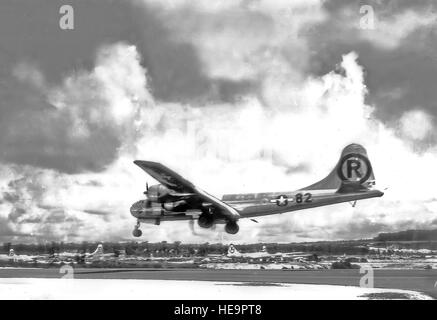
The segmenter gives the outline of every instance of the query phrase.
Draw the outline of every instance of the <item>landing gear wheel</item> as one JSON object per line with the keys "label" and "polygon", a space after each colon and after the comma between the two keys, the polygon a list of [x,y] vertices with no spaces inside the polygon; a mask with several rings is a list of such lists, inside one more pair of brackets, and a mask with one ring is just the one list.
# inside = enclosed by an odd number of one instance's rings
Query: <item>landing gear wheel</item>
{"label": "landing gear wheel", "polygon": [[214,219],[211,214],[204,213],[200,215],[198,219],[198,225],[203,228],[210,228],[212,227],[214,223]]}
{"label": "landing gear wheel", "polygon": [[238,233],[239,229],[239,227],[237,223],[235,222],[228,222],[225,226],[225,231],[230,234],[234,234]]}
{"label": "landing gear wheel", "polygon": [[136,228],[132,231],[134,232],[132,233],[134,237],[141,237],[142,235],[142,231],[140,229]]}
{"label": "landing gear wheel", "polygon": [[134,237],[141,237],[142,235],[142,231],[138,228],[140,228],[140,222],[138,219],[137,222],[132,233]]}

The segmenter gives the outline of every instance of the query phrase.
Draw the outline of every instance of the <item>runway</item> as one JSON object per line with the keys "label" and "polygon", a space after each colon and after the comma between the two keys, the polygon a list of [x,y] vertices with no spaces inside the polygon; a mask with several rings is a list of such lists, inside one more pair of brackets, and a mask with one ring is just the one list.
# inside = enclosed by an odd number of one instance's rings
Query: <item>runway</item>
{"label": "runway", "polygon": [[[360,280],[363,275],[359,273],[359,269],[345,270],[320,270],[316,271],[306,270],[297,271],[283,270],[222,270],[200,269],[106,269],[76,268],[73,277],[79,279],[129,279],[152,280],[182,280],[239,282],[262,283],[282,283],[305,284],[359,286]],[[374,269],[374,287],[377,288],[410,290],[424,293],[437,300],[437,270],[400,270]],[[13,268],[15,269],[0,269],[0,278],[61,278],[66,274],[55,268],[41,269]]]}

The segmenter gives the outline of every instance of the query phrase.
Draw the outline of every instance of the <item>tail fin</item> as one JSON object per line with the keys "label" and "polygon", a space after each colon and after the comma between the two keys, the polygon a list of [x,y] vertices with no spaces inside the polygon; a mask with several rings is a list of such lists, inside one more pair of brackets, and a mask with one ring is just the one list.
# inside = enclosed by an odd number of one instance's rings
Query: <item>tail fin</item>
{"label": "tail fin", "polygon": [[97,248],[96,249],[91,255],[94,256],[99,257],[97,256],[102,256],[104,254],[103,250],[103,246],[102,244],[98,244]]}
{"label": "tail fin", "polygon": [[328,176],[318,182],[302,189],[309,190],[337,189],[337,193],[343,193],[363,191],[369,190],[375,183],[375,179],[372,167],[364,147],[358,144],[350,144],[343,149],[341,156],[335,167]]}
{"label": "tail fin", "polygon": [[228,251],[227,256],[233,257],[231,256],[238,256],[242,254],[235,248],[233,244],[230,244],[228,248]]}

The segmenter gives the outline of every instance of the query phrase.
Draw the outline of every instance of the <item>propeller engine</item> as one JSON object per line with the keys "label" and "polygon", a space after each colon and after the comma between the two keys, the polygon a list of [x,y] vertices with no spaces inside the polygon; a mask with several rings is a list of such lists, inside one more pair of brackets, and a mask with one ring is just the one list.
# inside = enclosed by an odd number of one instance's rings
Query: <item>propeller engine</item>
{"label": "propeller engine", "polygon": [[172,201],[162,203],[162,208],[168,211],[177,211],[182,212],[186,211],[186,209],[185,205],[187,204],[185,200],[179,200],[181,201],[176,201],[172,202]]}
{"label": "propeller engine", "polygon": [[160,202],[160,198],[162,198],[166,195],[170,193],[170,191],[168,188],[161,184],[153,185],[149,187],[148,183],[146,183],[146,191],[143,192],[144,196],[145,194],[146,196],[149,201],[156,202]]}

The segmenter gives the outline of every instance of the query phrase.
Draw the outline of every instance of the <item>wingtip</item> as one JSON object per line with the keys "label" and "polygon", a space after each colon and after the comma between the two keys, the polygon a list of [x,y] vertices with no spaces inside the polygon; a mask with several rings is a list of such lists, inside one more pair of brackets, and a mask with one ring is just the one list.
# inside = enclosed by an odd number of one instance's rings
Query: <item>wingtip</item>
{"label": "wingtip", "polygon": [[133,163],[138,166],[141,167],[142,167],[143,164],[147,162],[148,161],[140,160],[134,160]]}
{"label": "wingtip", "polygon": [[160,163],[151,161],[143,160],[134,160],[133,163],[139,166],[144,165],[157,165]]}

